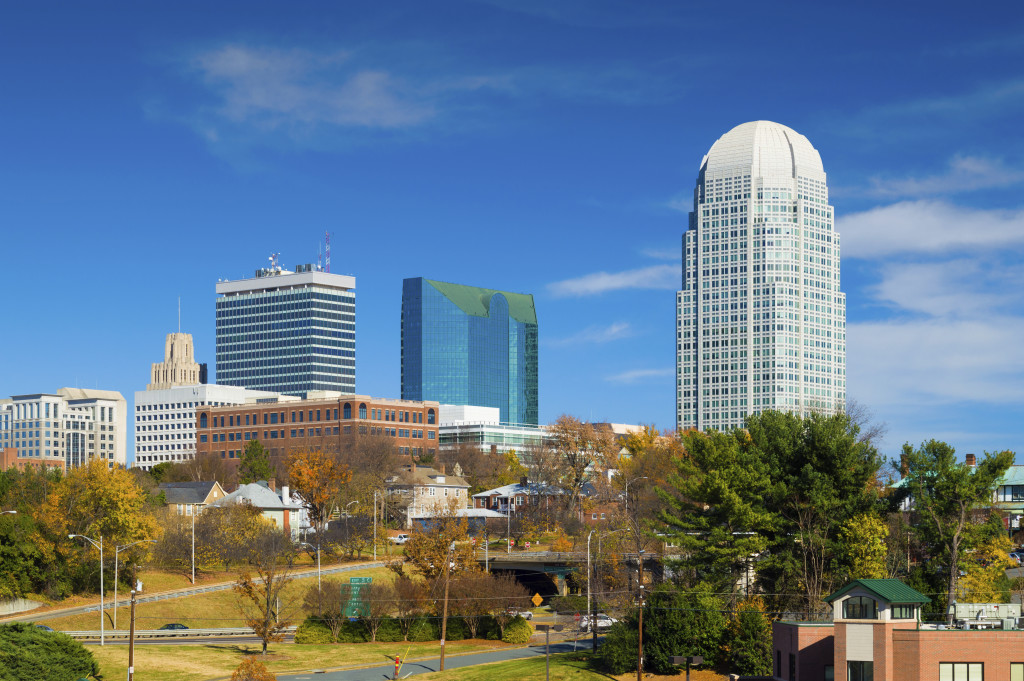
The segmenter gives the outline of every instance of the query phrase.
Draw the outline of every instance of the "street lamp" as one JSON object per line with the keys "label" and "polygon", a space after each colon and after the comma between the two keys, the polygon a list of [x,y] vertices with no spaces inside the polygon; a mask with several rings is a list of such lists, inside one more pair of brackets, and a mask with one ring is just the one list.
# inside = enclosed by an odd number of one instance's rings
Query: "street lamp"
{"label": "street lamp", "polygon": [[83,535],[75,534],[69,534],[68,537],[72,539],[77,538],[83,538],[95,547],[100,551],[100,557],[101,587],[100,591],[101,601],[100,613],[101,633],[101,646],[105,645],[104,607],[103,547],[103,538],[100,534],[100,539],[98,543],[94,540]]}
{"label": "street lamp", "polygon": [[[118,559],[120,551],[142,543],[156,543],[156,540],[140,540],[124,546],[115,546],[115,585],[113,626],[116,631],[117,627],[117,613],[118,591],[118,568],[119,564]],[[132,589],[134,592],[134,584]]]}
{"label": "street lamp", "polygon": [[639,599],[638,608],[639,612],[638,629],[638,656],[637,681],[642,681],[643,659],[643,652],[642,648],[643,642],[643,619],[644,597],[643,568],[644,550],[638,550],[638,591]]}
{"label": "street lamp", "polygon": [[554,624],[538,624],[534,627],[539,631],[545,631],[546,663],[546,677],[547,681],[550,681],[550,631],[554,630],[557,632],[562,630],[564,625]]}
{"label": "street lamp", "polygon": [[630,480],[625,483],[625,487],[624,491],[625,501],[624,507],[626,512],[628,512],[628,503],[629,499],[628,494],[628,488],[630,484],[639,480],[644,480],[649,479],[648,476],[640,476]]}

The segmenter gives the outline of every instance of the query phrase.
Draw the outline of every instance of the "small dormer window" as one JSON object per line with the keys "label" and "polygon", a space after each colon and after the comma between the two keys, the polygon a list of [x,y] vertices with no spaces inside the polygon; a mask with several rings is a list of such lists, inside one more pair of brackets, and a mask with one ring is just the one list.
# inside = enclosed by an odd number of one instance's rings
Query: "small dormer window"
{"label": "small dormer window", "polygon": [[892,604],[890,607],[890,619],[915,619],[916,615],[915,610],[915,606],[912,604]]}
{"label": "small dormer window", "polygon": [[844,619],[877,619],[877,606],[875,600],[866,596],[856,596],[846,599],[843,603],[843,615]]}

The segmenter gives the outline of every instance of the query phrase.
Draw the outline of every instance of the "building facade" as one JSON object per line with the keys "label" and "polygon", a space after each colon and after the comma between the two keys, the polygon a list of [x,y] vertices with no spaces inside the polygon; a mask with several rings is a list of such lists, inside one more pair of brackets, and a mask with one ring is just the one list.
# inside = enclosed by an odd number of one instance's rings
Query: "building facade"
{"label": "building facade", "polygon": [[185,461],[194,458],[196,451],[196,414],[198,407],[240,405],[261,400],[279,398],[277,393],[253,390],[239,387],[210,384],[197,384],[136,392],[134,398],[134,416],[135,448],[133,466],[147,470],[160,463]]}
{"label": "building facade", "polygon": [[450,450],[465,446],[472,446],[484,452],[495,454],[515,450],[523,460],[530,451],[552,445],[553,441],[545,426],[522,424],[500,423],[500,412],[499,408],[440,404],[439,449]]}
{"label": "building facade", "polygon": [[384,399],[323,391],[311,392],[309,399],[284,401],[278,398],[234,406],[202,406],[197,409],[197,452],[218,454],[225,459],[239,459],[248,441],[256,439],[273,455],[283,455],[293,450],[305,447],[342,448],[348,436],[374,434],[392,438],[400,453],[417,457],[437,453],[439,403]]}
{"label": "building facade", "polygon": [[694,193],[694,206],[683,241],[683,287],[677,294],[677,429],[725,429],[742,425],[747,416],[771,409],[805,414],[811,411],[843,409],[846,398],[846,300],[840,288],[840,245],[820,154],[803,135],[775,122],[757,121],[738,125],[715,142],[701,164]]}
{"label": "building facade", "polygon": [[193,340],[191,334],[178,333],[168,334],[165,343],[164,361],[159,363],[153,363],[151,370],[151,381],[147,386],[147,390],[160,390],[179,386],[201,384],[201,366],[195,361]]}
{"label": "building facade", "polygon": [[446,472],[445,466],[441,465],[440,470],[415,464],[406,464],[386,480],[386,491],[390,502],[396,504],[404,510],[406,528],[412,528],[417,520],[431,518],[443,513],[450,503],[457,509],[461,510],[467,507],[469,485],[460,475],[460,471],[456,470],[454,475]]}
{"label": "building facade", "polygon": [[538,326],[533,296],[410,277],[403,282],[401,371],[402,399],[429,400],[455,405],[475,405],[499,408],[501,423],[538,425]]}
{"label": "building facade", "polygon": [[920,607],[930,599],[896,580],[888,579],[866,579],[854,581],[826,599],[834,608],[830,622],[777,621],[773,623],[773,675],[776,679],[794,681],[1021,681],[1024,677],[1024,631],[1019,630],[1020,604],[960,604],[956,609],[991,613],[998,610],[1011,617],[974,617],[957,620],[951,625],[921,622]]}
{"label": "building facade", "polygon": [[355,392],[356,378],[355,277],[317,271],[312,265],[299,265],[294,273],[277,267],[258,270],[252,279],[218,282],[216,286],[216,383],[303,397],[311,391],[330,390],[351,394]]}
{"label": "building facade", "polygon": [[15,458],[36,465],[63,467],[67,469],[82,465],[93,459],[103,460],[109,467],[127,464],[126,419],[127,407],[125,399],[116,391],[70,388],[61,388],[54,394],[35,394],[14,396],[0,402],[0,441],[5,447],[17,450]]}

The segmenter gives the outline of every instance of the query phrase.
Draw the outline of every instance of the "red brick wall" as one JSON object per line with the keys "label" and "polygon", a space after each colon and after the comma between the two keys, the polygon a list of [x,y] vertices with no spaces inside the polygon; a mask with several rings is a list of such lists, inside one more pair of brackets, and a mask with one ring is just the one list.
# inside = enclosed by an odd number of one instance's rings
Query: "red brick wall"
{"label": "red brick wall", "polygon": [[984,664],[984,681],[1010,681],[1010,662],[1024,662],[1024,631],[971,631],[899,630],[892,633],[895,652],[894,681],[939,681],[939,662],[980,662]]}
{"label": "red brick wall", "polygon": [[[774,622],[773,627],[773,648],[772,652],[773,674],[787,680],[790,678],[789,661],[789,654],[796,654],[797,681],[823,681],[825,666],[833,664],[834,655],[833,642],[833,627],[828,625],[818,626],[799,625],[787,622]],[[781,653],[781,670],[774,667],[777,657],[777,653]]]}

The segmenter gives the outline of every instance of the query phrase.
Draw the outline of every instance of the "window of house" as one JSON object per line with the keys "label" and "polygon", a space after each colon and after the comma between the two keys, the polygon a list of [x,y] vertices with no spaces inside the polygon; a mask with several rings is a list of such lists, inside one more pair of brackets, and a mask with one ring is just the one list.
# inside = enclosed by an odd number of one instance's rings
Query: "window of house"
{"label": "window of house", "polygon": [[[788,677],[789,681],[796,681],[796,658],[795,654],[791,653],[788,656],[788,669],[789,675]],[[855,681],[855,680],[851,678],[850,681]],[[863,680],[856,680],[861,681]]]}
{"label": "window of house", "polygon": [[890,606],[891,608],[891,619],[915,619],[915,606],[911,604],[894,604]]}
{"label": "window of house", "polygon": [[597,513],[592,513],[592,519],[595,520],[598,518]]}
{"label": "window of house", "polygon": [[782,674],[781,661],[781,650],[776,649],[775,658],[775,676],[781,678]]}
{"label": "window of house", "polygon": [[359,409],[359,418],[362,419],[366,419],[367,417],[367,408],[365,404],[360,404]]}
{"label": "window of house", "polygon": [[[876,603],[872,598],[864,596],[855,596],[845,600],[843,604],[843,617],[846,619],[877,619],[877,607]],[[848,681],[855,681],[853,678]]]}
{"label": "window of house", "polygon": [[848,681],[873,681],[873,662],[869,661],[848,661]]}
{"label": "window of house", "polygon": [[834,681],[834,665],[824,665],[824,681]]}
{"label": "window of house", "polygon": [[352,409],[351,404],[346,403],[343,407],[343,419],[351,419]]}
{"label": "window of house", "polygon": [[[939,681],[983,681],[983,663],[939,663]],[[852,678],[850,681],[859,681]]]}
{"label": "window of house", "polygon": [[430,487],[429,490],[429,496],[435,496],[435,489],[434,487]]}
{"label": "window of house", "polygon": [[427,423],[430,424],[434,424],[435,422],[435,413],[433,409],[429,409],[427,413]]}
{"label": "window of house", "polygon": [[1024,681],[1024,663],[1011,663],[1010,668],[1010,681]]}

